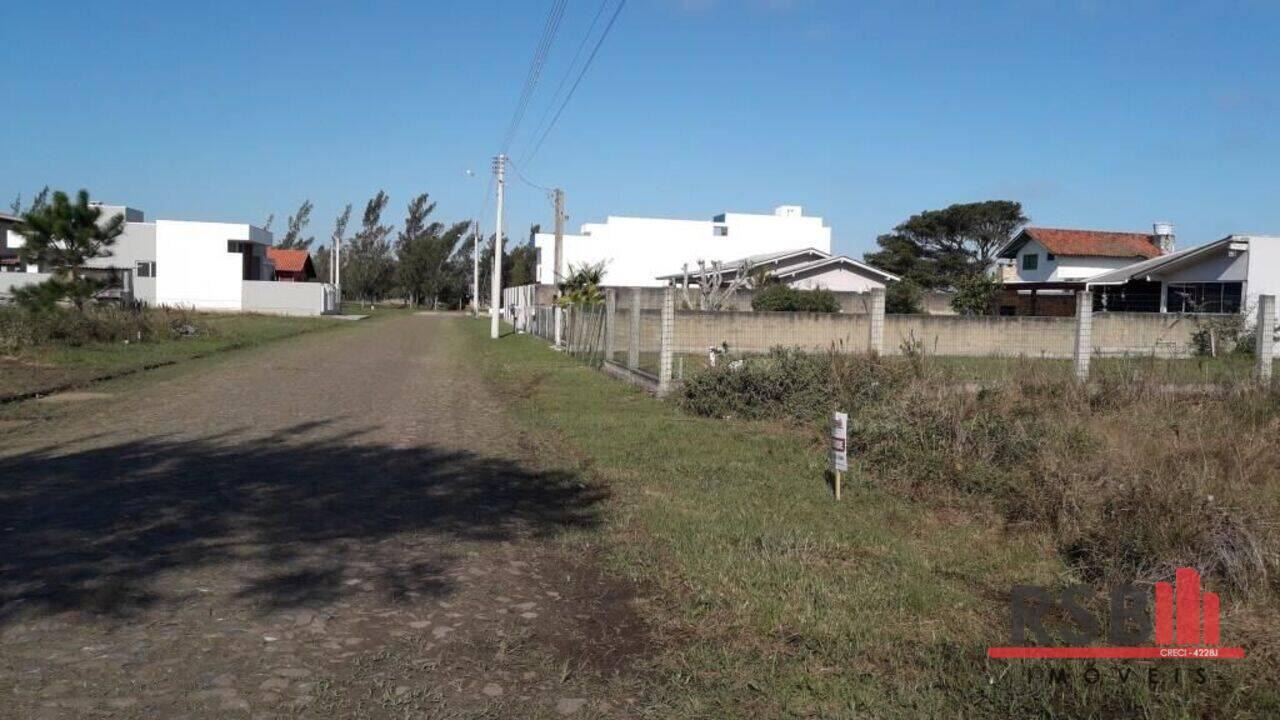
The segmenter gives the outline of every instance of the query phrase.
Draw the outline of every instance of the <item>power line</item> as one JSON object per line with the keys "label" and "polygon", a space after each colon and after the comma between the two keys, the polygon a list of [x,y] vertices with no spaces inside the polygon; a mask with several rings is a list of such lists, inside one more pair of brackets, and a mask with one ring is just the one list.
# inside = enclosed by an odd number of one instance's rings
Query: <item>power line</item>
{"label": "power line", "polygon": [[583,36],[570,62],[567,66],[553,94],[529,139],[539,137],[553,109],[558,101],[583,52],[610,0],[602,0],[589,26]]}
{"label": "power line", "polygon": [[586,73],[589,69],[602,45],[609,34],[627,0],[619,0],[618,4],[578,75],[565,98],[557,110],[550,123],[524,161],[526,165],[530,164],[547,137],[554,128],[556,123],[573,96]]}
{"label": "power line", "polygon": [[523,87],[502,143],[502,152],[506,153],[519,128],[529,104],[532,99],[544,65],[559,29],[568,0],[553,0],[538,43],[535,49]]}

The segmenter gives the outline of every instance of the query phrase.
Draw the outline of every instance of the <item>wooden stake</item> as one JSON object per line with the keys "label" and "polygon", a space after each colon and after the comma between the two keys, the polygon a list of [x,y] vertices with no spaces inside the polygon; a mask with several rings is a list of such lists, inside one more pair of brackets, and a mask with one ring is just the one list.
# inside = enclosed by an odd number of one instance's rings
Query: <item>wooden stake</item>
{"label": "wooden stake", "polygon": [[841,498],[841,489],[843,472],[837,471],[835,474],[834,488],[835,492],[835,498],[838,502]]}

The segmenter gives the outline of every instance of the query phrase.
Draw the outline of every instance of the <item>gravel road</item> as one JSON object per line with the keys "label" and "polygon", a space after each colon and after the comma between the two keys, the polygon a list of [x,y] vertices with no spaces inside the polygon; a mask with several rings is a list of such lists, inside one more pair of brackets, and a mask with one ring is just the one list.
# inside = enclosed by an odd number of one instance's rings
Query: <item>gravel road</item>
{"label": "gravel road", "polygon": [[639,667],[649,647],[628,586],[606,578],[582,552],[568,558],[557,535],[596,533],[605,492],[574,475],[537,462],[494,394],[466,361],[463,318],[404,315],[288,340],[165,373],[45,401],[51,420],[7,426],[0,449],[0,705],[9,717],[583,717],[632,715],[643,702]]}

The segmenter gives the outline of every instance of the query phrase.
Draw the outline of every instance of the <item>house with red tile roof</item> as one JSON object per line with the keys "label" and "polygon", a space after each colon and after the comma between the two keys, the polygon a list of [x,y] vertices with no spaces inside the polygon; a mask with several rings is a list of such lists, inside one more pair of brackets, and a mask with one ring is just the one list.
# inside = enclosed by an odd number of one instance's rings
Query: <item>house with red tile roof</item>
{"label": "house with red tile roof", "polygon": [[1074,291],[1082,288],[1091,278],[1173,252],[1173,226],[1167,223],[1155,223],[1151,233],[1032,227],[1026,227],[997,252],[998,261],[1002,263],[998,275],[1006,287],[999,307],[1002,314],[1031,315],[1071,315],[1074,311]]}
{"label": "house with red tile roof", "polygon": [[282,281],[309,282],[317,277],[311,257],[306,250],[296,250],[271,247],[267,249],[267,258],[275,265],[275,280]]}

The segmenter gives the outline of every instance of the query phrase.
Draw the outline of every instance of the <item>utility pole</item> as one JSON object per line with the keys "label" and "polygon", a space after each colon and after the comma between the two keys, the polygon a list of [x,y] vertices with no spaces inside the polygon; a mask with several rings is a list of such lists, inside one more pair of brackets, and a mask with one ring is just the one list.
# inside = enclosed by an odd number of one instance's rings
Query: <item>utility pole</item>
{"label": "utility pole", "polygon": [[562,189],[556,188],[553,192],[555,219],[554,217],[554,269],[553,276],[557,289],[562,281],[563,243],[564,221],[564,193]]}
{"label": "utility pole", "polygon": [[333,274],[335,289],[337,296],[337,301],[340,313],[342,299],[341,284],[341,250],[340,246],[341,242],[341,237],[335,237],[333,251]]}
{"label": "utility pole", "polygon": [[[558,295],[562,279],[563,244],[564,222],[564,191],[557,187],[553,192],[554,210],[554,266],[553,275],[555,291]],[[563,322],[560,308],[558,304],[554,307],[554,346],[558,348],[562,345],[562,328]]]}
{"label": "utility pole", "polygon": [[496,173],[497,185],[496,228],[494,243],[493,275],[491,285],[491,339],[498,339],[500,332],[499,312],[501,301],[501,280],[503,245],[503,211],[505,187],[505,154],[499,154],[494,160],[494,169]]}
{"label": "utility pole", "polygon": [[473,317],[478,316],[479,306],[479,262],[480,222],[477,220],[473,222],[473,270],[472,299],[471,303],[472,307]]}

